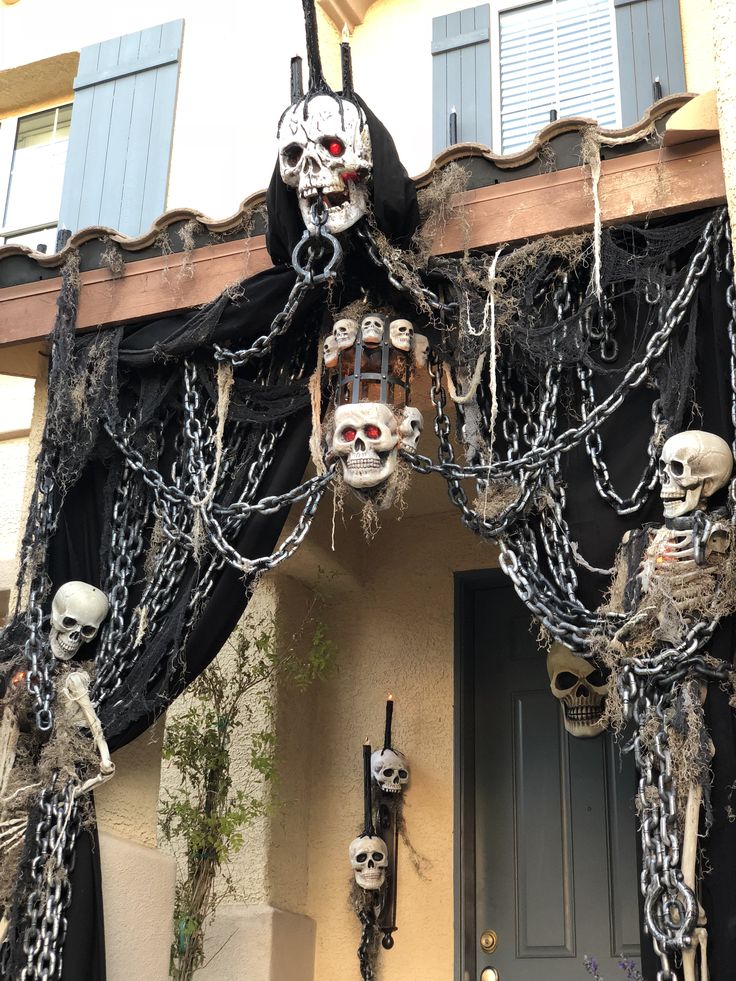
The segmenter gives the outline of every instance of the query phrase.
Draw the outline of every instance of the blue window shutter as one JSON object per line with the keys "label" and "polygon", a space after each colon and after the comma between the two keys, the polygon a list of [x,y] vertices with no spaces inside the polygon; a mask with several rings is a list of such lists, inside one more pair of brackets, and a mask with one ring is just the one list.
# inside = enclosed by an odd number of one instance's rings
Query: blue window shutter
{"label": "blue window shutter", "polygon": [[183,20],[178,20],[87,47],[81,50],[78,74],[74,83],[74,104],[59,223],[73,232],[91,225],[108,226],[132,237],[145,232],[165,208],[183,28]]}
{"label": "blue window shutter", "polygon": [[678,0],[614,0],[615,7],[621,90],[622,124],[627,127],[640,119],[654,100],[654,81],[659,80],[663,97],[685,91],[685,70]]}
{"label": "blue window shutter", "polygon": [[433,18],[432,54],[433,58],[433,155],[449,145],[449,119],[453,106],[457,113],[457,138],[459,142],[475,142],[491,145],[491,76],[490,53],[490,13],[488,3],[443,16]]}

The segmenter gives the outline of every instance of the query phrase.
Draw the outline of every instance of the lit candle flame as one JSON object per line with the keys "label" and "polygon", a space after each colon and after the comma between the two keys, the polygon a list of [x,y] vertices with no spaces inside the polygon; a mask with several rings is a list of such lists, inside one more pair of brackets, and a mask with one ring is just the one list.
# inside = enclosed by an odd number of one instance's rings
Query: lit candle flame
{"label": "lit candle flame", "polygon": [[388,701],[393,701],[394,699],[394,697],[392,693],[388,693],[387,698]]}
{"label": "lit candle flame", "polygon": [[347,24],[345,21],[342,31],[342,42],[346,43],[350,43],[350,32]]}

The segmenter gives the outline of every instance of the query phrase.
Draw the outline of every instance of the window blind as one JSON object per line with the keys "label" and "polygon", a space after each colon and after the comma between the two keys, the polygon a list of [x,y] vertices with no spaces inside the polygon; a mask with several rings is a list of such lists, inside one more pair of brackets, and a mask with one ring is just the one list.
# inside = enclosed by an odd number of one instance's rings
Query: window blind
{"label": "window blind", "polygon": [[612,23],[610,0],[546,0],[540,3],[500,12],[499,19],[501,129],[502,153],[513,153],[528,145],[540,129],[550,121],[550,110],[555,109],[560,117],[574,115],[591,117],[604,127],[619,126],[619,111],[615,67],[616,54]]}

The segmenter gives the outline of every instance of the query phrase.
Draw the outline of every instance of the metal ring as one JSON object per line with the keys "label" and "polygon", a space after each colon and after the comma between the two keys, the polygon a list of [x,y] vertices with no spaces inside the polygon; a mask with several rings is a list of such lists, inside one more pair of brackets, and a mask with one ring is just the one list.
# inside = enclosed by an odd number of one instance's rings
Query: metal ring
{"label": "metal ring", "polygon": [[[337,268],[342,258],[342,248],[336,237],[328,232],[322,231],[318,237],[311,235],[309,231],[305,230],[304,234],[293,250],[292,257],[292,265],[297,274],[304,280],[312,284],[319,284],[334,277]],[[316,241],[329,243],[333,250],[332,255],[321,273],[315,273],[300,262],[303,249]]]}

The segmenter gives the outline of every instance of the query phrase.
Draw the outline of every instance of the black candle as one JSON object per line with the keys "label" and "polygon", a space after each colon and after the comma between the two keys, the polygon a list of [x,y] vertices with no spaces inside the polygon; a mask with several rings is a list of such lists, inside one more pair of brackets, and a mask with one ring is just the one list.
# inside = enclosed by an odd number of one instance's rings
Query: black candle
{"label": "black candle", "polygon": [[384,749],[392,748],[391,739],[392,741],[392,720],[394,704],[393,699],[393,695],[389,694],[386,703],[385,732],[384,737]]}
{"label": "black candle", "polygon": [[303,87],[302,62],[301,57],[297,55],[291,58],[291,104],[294,105],[300,101],[304,94]]}
{"label": "black candle", "polygon": [[373,836],[375,832],[373,824],[372,811],[371,766],[371,745],[366,741],[363,746],[364,794],[364,834]]}
{"label": "black candle", "polygon": [[340,45],[341,53],[342,83],[342,92],[344,96],[350,98],[353,94],[353,86],[352,65],[350,43],[344,40]]}

